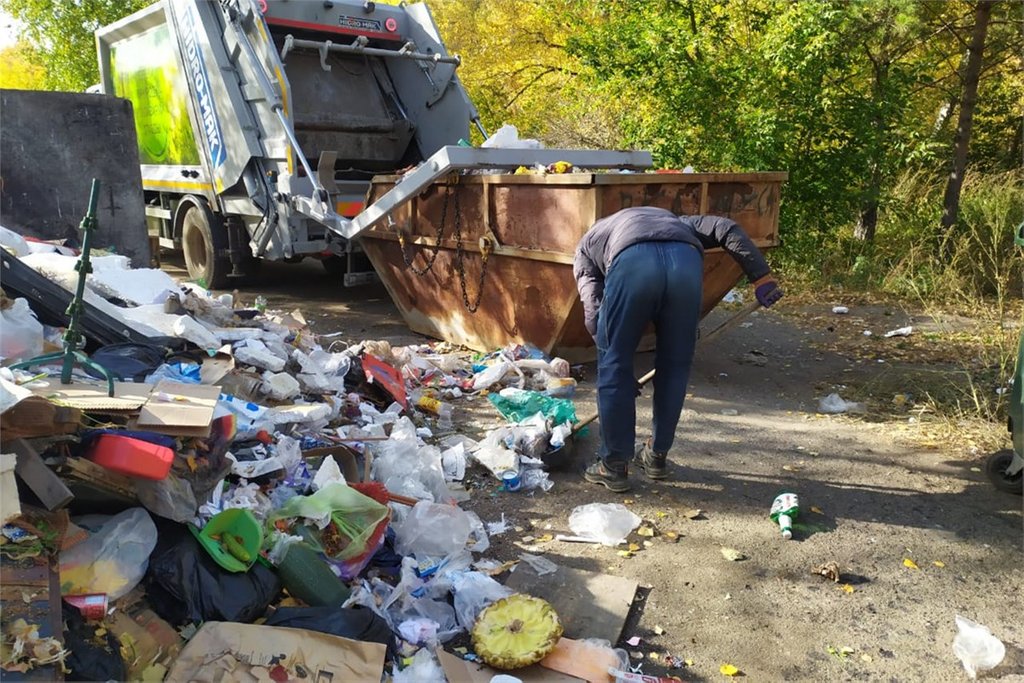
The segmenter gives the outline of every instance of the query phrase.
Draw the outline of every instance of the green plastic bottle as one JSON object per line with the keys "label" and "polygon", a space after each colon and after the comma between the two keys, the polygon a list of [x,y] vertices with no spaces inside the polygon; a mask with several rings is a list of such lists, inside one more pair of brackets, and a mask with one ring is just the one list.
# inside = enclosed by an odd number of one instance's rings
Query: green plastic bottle
{"label": "green plastic bottle", "polygon": [[773,502],[770,512],[771,519],[779,525],[781,532],[783,538],[788,540],[792,538],[792,526],[793,520],[799,515],[799,502],[796,493],[785,492],[778,495]]}

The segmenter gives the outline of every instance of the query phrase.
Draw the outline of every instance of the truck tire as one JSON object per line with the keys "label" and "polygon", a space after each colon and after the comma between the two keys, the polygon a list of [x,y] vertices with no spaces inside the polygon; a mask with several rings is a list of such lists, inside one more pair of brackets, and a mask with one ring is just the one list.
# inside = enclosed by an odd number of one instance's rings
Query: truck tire
{"label": "truck tire", "polygon": [[221,289],[226,285],[228,277],[232,269],[230,261],[224,254],[227,247],[227,237],[218,219],[210,214],[204,207],[190,202],[183,217],[181,238],[186,266],[190,278],[208,289]]}

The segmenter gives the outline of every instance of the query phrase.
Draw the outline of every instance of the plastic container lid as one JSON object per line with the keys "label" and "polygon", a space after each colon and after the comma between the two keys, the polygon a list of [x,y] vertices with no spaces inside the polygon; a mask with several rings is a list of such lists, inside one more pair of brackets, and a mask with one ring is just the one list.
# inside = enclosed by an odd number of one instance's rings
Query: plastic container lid
{"label": "plastic container lid", "polygon": [[[256,560],[263,542],[263,529],[251,512],[243,509],[228,509],[214,515],[201,531],[190,524],[189,529],[218,565],[230,572],[243,572],[248,570]],[[236,538],[251,558],[246,562],[239,559],[229,552],[223,541],[213,537],[222,537],[225,534],[230,534]]]}

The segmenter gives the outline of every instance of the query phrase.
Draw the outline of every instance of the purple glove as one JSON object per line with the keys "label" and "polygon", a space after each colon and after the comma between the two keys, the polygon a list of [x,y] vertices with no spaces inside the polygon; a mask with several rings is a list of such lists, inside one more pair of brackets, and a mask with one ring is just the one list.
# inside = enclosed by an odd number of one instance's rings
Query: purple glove
{"label": "purple glove", "polygon": [[755,295],[757,300],[763,307],[767,308],[771,306],[783,297],[783,292],[778,286],[777,282],[773,280],[769,280],[755,287]]}

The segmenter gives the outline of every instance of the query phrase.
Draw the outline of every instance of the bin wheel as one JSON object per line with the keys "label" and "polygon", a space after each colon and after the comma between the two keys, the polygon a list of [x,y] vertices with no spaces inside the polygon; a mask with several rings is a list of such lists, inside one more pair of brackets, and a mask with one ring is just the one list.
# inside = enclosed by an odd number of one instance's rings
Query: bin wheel
{"label": "bin wheel", "polygon": [[209,213],[202,207],[193,203],[186,211],[182,224],[182,242],[185,262],[190,278],[202,286],[211,289],[221,289],[226,285],[228,276],[231,271],[231,264],[229,259],[223,255],[226,249],[226,235],[218,221],[212,227]]}
{"label": "bin wheel", "polygon": [[324,269],[330,276],[342,277],[348,272],[348,259],[343,256],[333,255],[320,260]]}
{"label": "bin wheel", "polygon": [[1011,450],[1004,450],[991,455],[986,462],[986,474],[994,486],[1001,491],[1018,494],[1024,493],[1024,470],[1018,472],[1014,475],[1008,475],[1007,471],[1013,460],[1015,453]]}

